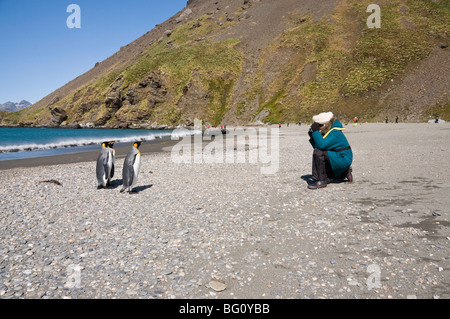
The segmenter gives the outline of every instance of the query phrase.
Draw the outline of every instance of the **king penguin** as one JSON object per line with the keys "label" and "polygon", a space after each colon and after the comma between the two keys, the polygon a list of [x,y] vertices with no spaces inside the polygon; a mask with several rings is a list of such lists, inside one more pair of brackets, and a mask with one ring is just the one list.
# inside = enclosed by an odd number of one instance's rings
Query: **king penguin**
{"label": "king penguin", "polygon": [[141,156],[140,152],[138,148],[144,142],[135,142],[132,147],[131,151],[127,155],[124,162],[123,169],[123,186],[120,192],[127,190],[130,194],[132,191],[132,187],[136,184],[139,172],[141,160]]}
{"label": "king penguin", "polygon": [[99,155],[97,159],[96,173],[98,184],[98,189],[105,188],[110,185],[110,181],[114,175],[115,155],[115,151],[113,148],[114,142],[102,142],[102,148]]}

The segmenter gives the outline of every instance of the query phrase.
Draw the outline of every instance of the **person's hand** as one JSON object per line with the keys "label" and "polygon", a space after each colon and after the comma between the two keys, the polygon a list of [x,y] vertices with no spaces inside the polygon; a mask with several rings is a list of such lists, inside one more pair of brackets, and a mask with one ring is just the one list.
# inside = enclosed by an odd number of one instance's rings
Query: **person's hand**
{"label": "person's hand", "polygon": [[320,127],[318,123],[313,123],[311,126],[311,128],[312,132],[319,131],[320,129]]}

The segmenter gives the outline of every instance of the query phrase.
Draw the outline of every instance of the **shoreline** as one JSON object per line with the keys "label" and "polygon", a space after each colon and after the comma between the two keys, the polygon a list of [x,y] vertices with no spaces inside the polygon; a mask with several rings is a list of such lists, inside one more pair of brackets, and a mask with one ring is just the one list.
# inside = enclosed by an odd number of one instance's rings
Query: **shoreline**
{"label": "shoreline", "polygon": [[[23,168],[47,166],[78,163],[96,161],[99,153],[99,149],[94,151],[83,151],[64,154],[39,157],[33,157],[21,159],[17,159],[0,161],[0,171],[18,168]],[[173,141],[169,138],[162,138],[144,142],[146,143],[141,145],[140,150],[143,155],[168,152],[170,148],[178,142],[178,140]],[[116,158],[124,158],[130,150],[130,146],[121,146],[119,147],[115,147],[116,153]]]}

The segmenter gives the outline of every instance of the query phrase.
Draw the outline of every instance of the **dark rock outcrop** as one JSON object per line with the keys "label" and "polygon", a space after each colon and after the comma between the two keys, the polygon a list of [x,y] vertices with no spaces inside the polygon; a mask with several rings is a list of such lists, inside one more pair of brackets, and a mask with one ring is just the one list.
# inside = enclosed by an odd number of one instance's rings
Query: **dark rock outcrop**
{"label": "dark rock outcrop", "polygon": [[51,116],[51,121],[50,126],[58,126],[62,123],[67,119],[67,115],[65,110],[61,108],[57,107],[53,108],[49,107],[50,112]]}

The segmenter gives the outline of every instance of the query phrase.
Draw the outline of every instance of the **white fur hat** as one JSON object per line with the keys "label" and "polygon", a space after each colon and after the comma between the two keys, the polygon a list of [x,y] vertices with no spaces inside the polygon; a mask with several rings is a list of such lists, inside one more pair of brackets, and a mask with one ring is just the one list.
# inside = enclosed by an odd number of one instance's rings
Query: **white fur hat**
{"label": "white fur hat", "polygon": [[317,115],[313,116],[312,121],[319,124],[324,124],[330,121],[333,117],[334,116],[332,112],[325,112]]}

